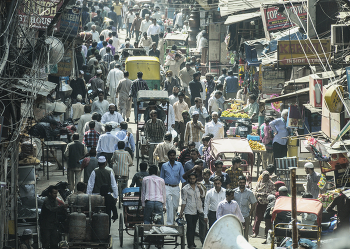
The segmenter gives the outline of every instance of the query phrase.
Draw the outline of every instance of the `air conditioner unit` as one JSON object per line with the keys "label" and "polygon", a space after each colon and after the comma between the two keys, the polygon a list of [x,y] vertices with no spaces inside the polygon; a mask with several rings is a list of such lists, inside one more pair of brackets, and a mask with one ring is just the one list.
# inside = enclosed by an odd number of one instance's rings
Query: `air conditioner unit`
{"label": "air conditioner unit", "polygon": [[331,44],[334,45],[349,45],[350,43],[350,27],[344,24],[339,24],[335,25],[331,25]]}

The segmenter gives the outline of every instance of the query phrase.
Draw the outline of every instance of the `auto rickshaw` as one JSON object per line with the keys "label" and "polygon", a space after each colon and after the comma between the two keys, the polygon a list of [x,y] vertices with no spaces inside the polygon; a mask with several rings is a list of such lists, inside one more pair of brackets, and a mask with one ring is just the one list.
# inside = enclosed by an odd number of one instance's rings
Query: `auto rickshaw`
{"label": "auto rickshaw", "polygon": [[164,39],[165,40],[165,44],[164,49],[165,47],[165,53],[167,54],[172,50],[172,46],[175,45],[177,46],[177,50],[179,50],[183,53],[181,54],[189,54],[188,38],[188,34],[176,33],[168,33]]}
{"label": "auto rickshaw", "polygon": [[209,154],[205,154],[205,161],[209,164],[209,168],[214,172],[215,168],[214,164],[216,160],[221,160],[223,163],[223,171],[231,167],[232,163],[232,159],[236,156],[243,156],[247,159],[242,158],[243,162],[240,167],[242,169],[243,173],[246,177],[247,181],[247,185],[250,189],[252,186],[252,177],[254,161],[254,156],[253,152],[250,147],[247,138],[234,137],[236,138],[232,138],[212,139],[209,144],[208,147]]}
{"label": "auto rickshaw", "polygon": [[[303,213],[314,214],[317,216],[316,225],[302,224],[298,223],[298,237],[313,240],[317,240],[317,244],[320,244],[322,228],[321,227],[323,207],[321,202],[319,200],[315,199],[297,198],[296,201],[297,213],[299,214]],[[272,240],[271,245],[271,249],[275,249],[275,237],[292,237],[292,229],[289,223],[279,223],[277,224],[273,224],[273,231],[271,235]],[[286,197],[284,196],[277,198],[273,211],[272,216],[272,221],[274,222],[278,213],[283,211],[292,212],[291,203],[291,197]]]}
{"label": "auto rickshaw", "polygon": [[129,80],[133,80],[137,79],[137,72],[143,72],[143,78],[147,83],[150,91],[151,90],[160,90],[161,79],[159,59],[157,57],[147,56],[131,56],[126,59],[125,64],[125,70],[129,72]]}

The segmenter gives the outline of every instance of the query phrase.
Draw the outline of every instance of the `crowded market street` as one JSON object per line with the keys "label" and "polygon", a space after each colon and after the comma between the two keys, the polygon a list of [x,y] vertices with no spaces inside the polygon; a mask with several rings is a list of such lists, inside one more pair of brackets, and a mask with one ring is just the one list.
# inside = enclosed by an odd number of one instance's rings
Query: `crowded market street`
{"label": "crowded market street", "polygon": [[349,26],[350,0],[185,0],[7,0],[0,3],[0,249],[108,249],[112,248],[249,249],[349,249],[347,239],[350,229],[350,31]]}

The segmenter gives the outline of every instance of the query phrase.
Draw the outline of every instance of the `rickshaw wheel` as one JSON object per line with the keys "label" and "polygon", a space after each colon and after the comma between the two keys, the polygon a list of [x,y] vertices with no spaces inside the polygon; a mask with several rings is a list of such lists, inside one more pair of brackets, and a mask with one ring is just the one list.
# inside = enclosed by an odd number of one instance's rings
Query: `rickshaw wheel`
{"label": "rickshaw wheel", "polygon": [[134,233],[134,239],[133,248],[136,249],[139,247],[139,239],[138,232],[138,228],[139,227],[135,226]]}
{"label": "rickshaw wheel", "polygon": [[123,219],[123,215],[124,214],[120,213],[119,220],[119,233],[120,247],[124,246],[123,245],[123,221],[124,223]]}
{"label": "rickshaw wheel", "polygon": [[136,151],[137,165],[137,171],[139,171],[139,167],[138,169],[139,165],[139,152],[140,146],[139,148],[139,144],[137,141],[136,146]]}

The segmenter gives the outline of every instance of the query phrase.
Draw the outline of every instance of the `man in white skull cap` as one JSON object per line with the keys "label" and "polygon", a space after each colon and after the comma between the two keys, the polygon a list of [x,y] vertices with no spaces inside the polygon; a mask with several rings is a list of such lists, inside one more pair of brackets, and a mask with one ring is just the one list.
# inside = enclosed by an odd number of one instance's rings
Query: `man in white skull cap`
{"label": "man in white skull cap", "polygon": [[116,200],[118,197],[118,189],[113,170],[111,168],[107,167],[106,166],[106,161],[107,161],[105,156],[101,156],[99,157],[98,158],[98,165],[99,167],[93,170],[90,176],[88,183],[87,190],[86,194],[100,194],[100,189],[102,185],[107,184],[109,187],[110,192],[113,192],[113,196]]}
{"label": "man in white skull cap", "polygon": [[34,243],[33,238],[32,230],[30,229],[24,229],[21,239],[21,244],[19,248],[22,249],[33,249],[32,244]]}
{"label": "man in white skull cap", "polygon": [[305,171],[307,175],[306,192],[311,193],[314,199],[317,199],[318,197],[319,192],[319,188],[317,184],[319,181],[321,177],[321,174],[317,172],[314,171],[314,167],[313,163],[309,162],[304,165]]}

